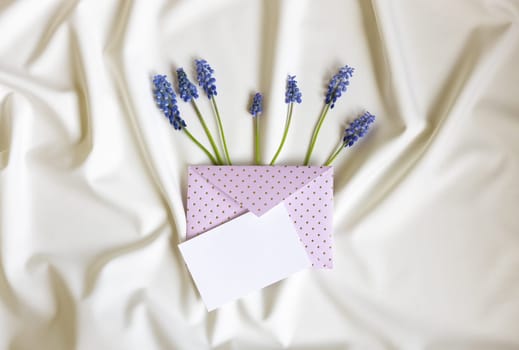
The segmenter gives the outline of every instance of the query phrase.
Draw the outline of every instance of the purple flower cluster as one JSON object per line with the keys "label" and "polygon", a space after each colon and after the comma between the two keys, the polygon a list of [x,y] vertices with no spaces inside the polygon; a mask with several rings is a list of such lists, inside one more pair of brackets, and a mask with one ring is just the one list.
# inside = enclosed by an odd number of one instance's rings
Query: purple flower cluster
{"label": "purple flower cluster", "polygon": [[215,86],[216,80],[213,76],[214,71],[211,67],[206,60],[200,59],[202,60],[195,60],[197,74],[197,78],[199,86],[203,89],[207,96],[210,98],[217,95],[216,84]]}
{"label": "purple flower cluster", "polygon": [[199,97],[198,92],[196,87],[188,78],[183,68],[178,68],[177,71],[178,86],[179,96],[183,101],[188,102]]}
{"label": "purple flower cluster", "polygon": [[302,95],[297,85],[297,81],[295,79],[296,76],[292,76],[288,75],[285,96],[285,103],[295,103],[293,102],[301,103],[302,101]]}
{"label": "purple flower cluster", "polygon": [[337,74],[333,76],[329,83],[325,101],[326,104],[330,104],[330,108],[333,108],[338,98],[346,91],[349,84],[349,80],[352,76],[354,72],[354,68],[345,65],[344,67],[341,67]]}
{"label": "purple flower cluster", "polygon": [[343,139],[343,143],[344,147],[351,147],[361,138],[366,135],[368,131],[370,126],[375,120],[375,116],[370,113],[371,112],[366,111],[365,113],[351,122],[348,128],[345,129],[345,135]]}
{"label": "purple flower cluster", "polygon": [[259,92],[254,95],[252,103],[249,111],[250,113],[253,117],[257,117],[261,112],[262,114],[263,109],[262,105],[263,101],[263,96]]}
{"label": "purple flower cluster", "polygon": [[180,113],[177,104],[176,96],[170,83],[167,79],[165,75],[156,75],[153,79],[154,91],[154,95],[156,103],[159,108],[169,120],[170,124],[177,130],[181,130],[186,127],[185,121],[180,117]]}

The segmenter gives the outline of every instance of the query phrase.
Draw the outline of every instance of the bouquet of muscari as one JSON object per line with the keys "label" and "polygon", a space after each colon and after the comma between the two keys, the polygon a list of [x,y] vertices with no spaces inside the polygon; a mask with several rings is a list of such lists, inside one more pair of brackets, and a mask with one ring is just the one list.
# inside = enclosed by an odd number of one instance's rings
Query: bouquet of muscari
{"label": "bouquet of muscari", "polygon": [[349,123],[338,145],[322,166],[310,166],[311,157],[321,129],[327,115],[348,88],[355,69],[345,64],[330,80],[321,113],[318,118],[302,165],[291,166],[275,164],[284,146],[290,127],[295,105],[302,103],[302,95],[295,76],[287,76],[285,99],[287,106],[285,127],[277,149],[268,165],[261,165],[260,134],[260,124],[263,107],[263,95],[259,92],[253,96],[249,110],[253,120],[255,152],[255,165],[243,166],[234,166],[230,157],[222,120],[216,99],[217,91],[214,71],[206,60],[195,60],[197,82],[211,105],[216,122],[219,139],[217,143],[196,103],[200,95],[196,85],[191,82],[183,68],[177,69],[177,89],[180,99],[191,104],[210,144],[209,148],[190,132],[185,121],[181,116],[176,93],[165,75],[156,75],[153,79],[153,93],[157,105],[175,129],[185,133],[207,156],[213,165],[192,165],[188,167],[188,181],[186,213],[186,241],[178,246],[208,311],[212,310],[309,267],[324,269],[332,268],[333,169],[332,164],[344,149],[351,147],[364,137],[375,120],[375,116],[366,111]]}

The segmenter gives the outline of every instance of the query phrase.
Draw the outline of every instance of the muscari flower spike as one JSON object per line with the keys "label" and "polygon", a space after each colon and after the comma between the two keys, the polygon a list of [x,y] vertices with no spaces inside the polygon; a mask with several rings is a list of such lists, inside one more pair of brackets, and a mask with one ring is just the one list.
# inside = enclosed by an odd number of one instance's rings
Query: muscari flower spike
{"label": "muscari flower spike", "polygon": [[259,92],[254,95],[252,103],[249,111],[252,116],[255,117],[262,113],[263,109],[262,105],[263,101],[263,96]]}
{"label": "muscari flower spike", "polygon": [[293,102],[301,103],[302,101],[302,95],[297,85],[297,81],[295,80],[296,76],[291,76],[289,75],[287,79],[286,91],[285,96],[285,103],[295,103]]}
{"label": "muscari flower spike", "polygon": [[345,135],[343,139],[343,143],[344,147],[351,147],[361,138],[366,135],[368,131],[370,126],[375,120],[375,116],[370,113],[371,112],[366,111],[365,113],[351,122],[348,128],[345,129]]}
{"label": "muscari flower spike", "polygon": [[354,72],[354,68],[353,68],[346,65],[340,68],[339,72],[333,76],[329,83],[325,101],[326,104],[330,104],[330,108],[333,108],[338,98],[346,91],[349,84],[349,80],[352,76]]}
{"label": "muscari flower spike", "polygon": [[217,95],[216,85],[215,84],[216,80],[213,76],[214,71],[211,67],[206,60],[200,59],[202,60],[195,60],[196,67],[197,73],[197,78],[199,86],[202,88],[209,98]]}
{"label": "muscari flower spike", "polygon": [[178,89],[180,98],[185,102],[188,102],[199,97],[198,92],[196,87],[188,78],[183,68],[177,68]]}
{"label": "muscari flower spike", "polygon": [[155,75],[153,79],[154,91],[154,95],[157,105],[159,108],[169,120],[171,125],[177,130],[181,130],[186,127],[185,121],[180,117],[180,113],[177,104],[176,96],[173,90],[171,83],[167,79],[166,75]]}

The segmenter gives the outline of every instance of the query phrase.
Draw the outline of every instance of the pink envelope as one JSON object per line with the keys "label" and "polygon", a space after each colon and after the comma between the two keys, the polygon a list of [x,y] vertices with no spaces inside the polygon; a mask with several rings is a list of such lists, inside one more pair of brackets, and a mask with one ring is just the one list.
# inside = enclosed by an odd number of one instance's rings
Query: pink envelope
{"label": "pink envelope", "polygon": [[281,202],[285,205],[290,218],[314,268],[333,268],[332,249],[333,191],[333,168],[322,166],[189,166],[188,173],[187,213],[187,240],[208,230],[232,220],[245,213],[250,212],[260,217]]}

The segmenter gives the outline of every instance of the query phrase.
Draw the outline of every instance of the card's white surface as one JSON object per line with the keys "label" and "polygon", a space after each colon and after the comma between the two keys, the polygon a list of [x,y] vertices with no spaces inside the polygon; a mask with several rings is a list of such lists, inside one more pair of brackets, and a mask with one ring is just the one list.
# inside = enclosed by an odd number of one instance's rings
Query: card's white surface
{"label": "card's white surface", "polygon": [[224,304],[283,279],[298,271],[305,269],[311,265],[306,252],[294,228],[284,204],[281,203],[259,218],[250,212],[239,217],[179,245],[180,250],[203,300],[209,311],[216,309]]}

